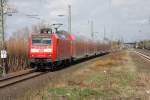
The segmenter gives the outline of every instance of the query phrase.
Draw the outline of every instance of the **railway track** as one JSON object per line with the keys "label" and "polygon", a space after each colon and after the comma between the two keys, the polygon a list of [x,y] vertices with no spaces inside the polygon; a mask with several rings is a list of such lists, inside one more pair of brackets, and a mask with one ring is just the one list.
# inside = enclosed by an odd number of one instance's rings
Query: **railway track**
{"label": "railway track", "polygon": [[[13,85],[24,81],[30,79],[37,77],[44,74],[48,73],[50,71],[44,72],[36,72],[36,69],[31,69],[30,71],[23,73],[14,75],[10,75],[9,77],[0,78],[0,90],[1,88],[5,88],[5,87]],[[82,62],[86,61],[84,60],[82,61],[80,62]],[[78,64],[79,64],[79,62],[75,63]]]}
{"label": "railway track", "polygon": [[150,56],[147,55],[139,51],[134,51],[134,52],[146,60],[150,62]]}
{"label": "railway track", "polygon": [[10,79],[11,79],[21,76],[31,73],[35,72],[37,70],[33,69],[28,69],[30,70],[26,70],[15,73],[7,74],[7,75],[0,78],[0,82]]}
{"label": "railway track", "polygon": [[4,78],[1,78],[0,81],[0,88],[2,88],[13,85],[14,84],[16,84],[26,80],[31,79],[35,77],[39,76],[43,74],[45,74],[45,72],[35,72],[35,69],[33,69],[29,71],[28,72],[17,75],[12,76]]}

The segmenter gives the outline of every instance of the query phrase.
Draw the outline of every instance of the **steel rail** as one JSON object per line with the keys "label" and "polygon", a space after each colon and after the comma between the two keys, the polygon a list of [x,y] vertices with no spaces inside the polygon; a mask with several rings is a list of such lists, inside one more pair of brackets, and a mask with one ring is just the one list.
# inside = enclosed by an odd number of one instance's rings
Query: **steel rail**
{"label": "steel rail", "polygon": [[[1,82],[11,79],[19,77],[25,75],[32,73],[36,71],[36,69],[31,69],[27,71],[25,70],[23,70],[27,72],[12,73],[8,76],[9,75],[4,76],[0,78],[0,82]],[[12,74],[12,75],[11,76],[11,74]],[[16,75],[13,75],[14,74]]]}
{"label": "steel rail", "polygon": [[15,84],[28,80],[39,76],[47,73],[48,72],[41,72],[29,71],[31,72],[20,75],[8,78],[4,79],[1,79],[0,84],[0,89],[3,88],[14,85]]}
{"label": "steel rail", "polygon": [[148,56],[143,53],[138,51],[134,51],[134,52],[143,58],[150,62],[150,56]]}

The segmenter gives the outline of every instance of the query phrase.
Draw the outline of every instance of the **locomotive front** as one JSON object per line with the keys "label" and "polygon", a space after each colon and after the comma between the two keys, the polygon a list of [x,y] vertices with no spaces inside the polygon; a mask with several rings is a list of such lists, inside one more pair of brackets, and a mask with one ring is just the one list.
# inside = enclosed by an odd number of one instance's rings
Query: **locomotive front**
{"label": "locomotive front", "polygon": [[52,35],[50,34],[34,34],[30,36],[29,41],[29,56],[30,64],[40,64],[51,63],[52,61],[53,48],[52,47]]}

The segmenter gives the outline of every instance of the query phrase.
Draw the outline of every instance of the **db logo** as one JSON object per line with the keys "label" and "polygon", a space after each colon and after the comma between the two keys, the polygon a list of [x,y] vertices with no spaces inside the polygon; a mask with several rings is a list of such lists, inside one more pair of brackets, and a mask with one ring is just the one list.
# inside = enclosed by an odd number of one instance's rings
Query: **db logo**
{"label": "db logo", "polygon": [[44,52],[44,49],[40,49],[39,52]]}

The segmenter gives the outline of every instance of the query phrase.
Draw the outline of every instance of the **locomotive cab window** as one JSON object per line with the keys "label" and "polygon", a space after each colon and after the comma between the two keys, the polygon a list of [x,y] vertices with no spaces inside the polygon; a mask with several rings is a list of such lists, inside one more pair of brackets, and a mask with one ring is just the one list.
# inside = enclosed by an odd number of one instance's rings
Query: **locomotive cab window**
{"label": "locomotive cab window", "polygon": [[47,37],[33,37],[32,40],[32,45],[50,45],[51,43],[51,39]]}

